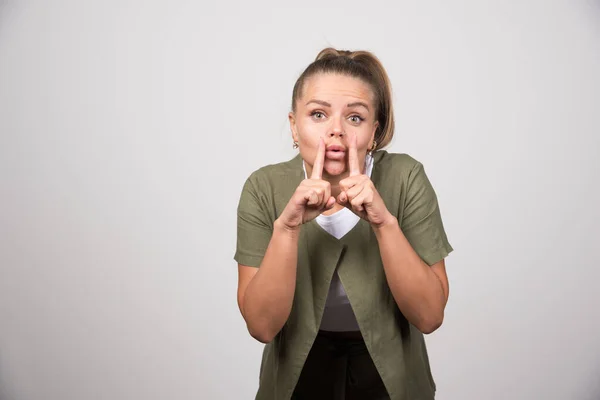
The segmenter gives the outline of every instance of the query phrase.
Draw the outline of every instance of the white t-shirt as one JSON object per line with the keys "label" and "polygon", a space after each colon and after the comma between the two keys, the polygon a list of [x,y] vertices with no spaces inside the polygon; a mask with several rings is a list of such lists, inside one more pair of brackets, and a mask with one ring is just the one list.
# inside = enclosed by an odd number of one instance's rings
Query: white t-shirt
{"label": "white t-shirt", "polygon": [[[320,328],[327,331],[356,331],[360,330],[348,298],[336,269],[333,275]],[[330,215],[319,215],[315,220],[323,229],[336,238],[339,239],[345,235],[360,221],[360,217],[359,217],[346,207]],[[365,175],[371,176],[373,165],[373,159],[371,155],[367,154],[365,160]],[[306,178],[306,169],[304,168]]]}

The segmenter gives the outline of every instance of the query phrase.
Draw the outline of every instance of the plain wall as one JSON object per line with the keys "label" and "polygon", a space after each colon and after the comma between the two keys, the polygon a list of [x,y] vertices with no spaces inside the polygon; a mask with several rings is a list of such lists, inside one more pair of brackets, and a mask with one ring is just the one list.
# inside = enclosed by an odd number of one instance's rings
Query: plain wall
{"label": "plain wall", "polygon": [[397,122],[396,136],[388,151],[408,153],[423,163],[437,191],[448,236],[455,250],[446,261],[452,290],[443,327],[426,338],[440,400],[600,399],[600,267],[598,259],[600,244],[600,1],[527,0],[254,2],[144,1],[0,1],[0,399],[9,400],[252,399],[256,391],[262,345],[248,335],[236,305],[237,269],[234,259],[237,203],[243,182],[251,172],[265,164],[287,160],[294,155],[287,119],[294,80],[323,46],[372,50],[384,63],[392,81]]}

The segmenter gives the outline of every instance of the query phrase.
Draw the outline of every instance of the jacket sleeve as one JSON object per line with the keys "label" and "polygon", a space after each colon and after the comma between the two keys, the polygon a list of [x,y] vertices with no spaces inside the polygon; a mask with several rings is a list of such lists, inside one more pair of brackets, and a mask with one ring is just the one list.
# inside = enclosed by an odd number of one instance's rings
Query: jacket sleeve
{"label": "jacket sleeve", "polygon": [[423,165],[417,161],[408,175],[407,192],[403,206],[403,217],[401,223],[401,229],[415,251],[421,258],[425,262],[430,266],[444,259],[453,249],[448,241],[441,217],[437,196],[425,172]]}
{"label": "jacket sleeve", "polygon": [[237,210],[237,244],[234,259],[240,264],[259,268],[272,235],[273,227],[273,223],[272,219],[266,211],[267,209],[264,193],[259,190],[259,186],[256,174],[252,174],[246,181],[243,187]]}

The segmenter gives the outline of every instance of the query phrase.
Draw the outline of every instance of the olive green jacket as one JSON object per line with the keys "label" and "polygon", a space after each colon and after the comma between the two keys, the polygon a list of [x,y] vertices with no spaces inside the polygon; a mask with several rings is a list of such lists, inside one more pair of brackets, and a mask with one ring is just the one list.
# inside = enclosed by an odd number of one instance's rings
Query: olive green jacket
{"label": "olive green jacket", "polygon": [[[319,329],[332,276],[336,268],[352,307],[369,352],[392,400],[428,400],[434,398],[435,390],[423,334],[406,320],[396,304],[386,280],[377,240],[369,223],[361,219],[355,227],[339,240],[324,231],[314,220],[302,226],[299,238],[296,289],[290,316],[273,341],[265,345],[260,371],[257,400],[283,400],[290,399],[308,354]],[[445,233],[435,192],[421,164],[408,155],[378,151],[373,154],[374,162],[371,178],[389,211],[398,218],[401,229],[416,252],[429,266],[446,257],[452,250]],[[299,155],[289,161],[263,167],[250,175],[243,188],[238,208],[238,227],[236,261],[243,265],[259,267],[271,237],[274,223],[304,177],[302,159]]]}

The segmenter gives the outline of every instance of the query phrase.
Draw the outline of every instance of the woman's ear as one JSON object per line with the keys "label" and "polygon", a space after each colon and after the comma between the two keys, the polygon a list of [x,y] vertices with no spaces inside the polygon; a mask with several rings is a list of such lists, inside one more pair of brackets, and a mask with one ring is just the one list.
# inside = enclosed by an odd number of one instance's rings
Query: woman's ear
{"label": "woman's ear", "polygon": [[288,116],[289,121],[290,125],[290,129],[292,133],[292,137],[294,142],[298,142],[298,135],[296,125],[295,115],[294,112],[290,112]]}
{"label": "woman's ear", "polygon": [[370,143],[374,143],[373,142],[375,139],[376,133],[379,126],[379,121],[375,121],[373,125],[373,128]]}

